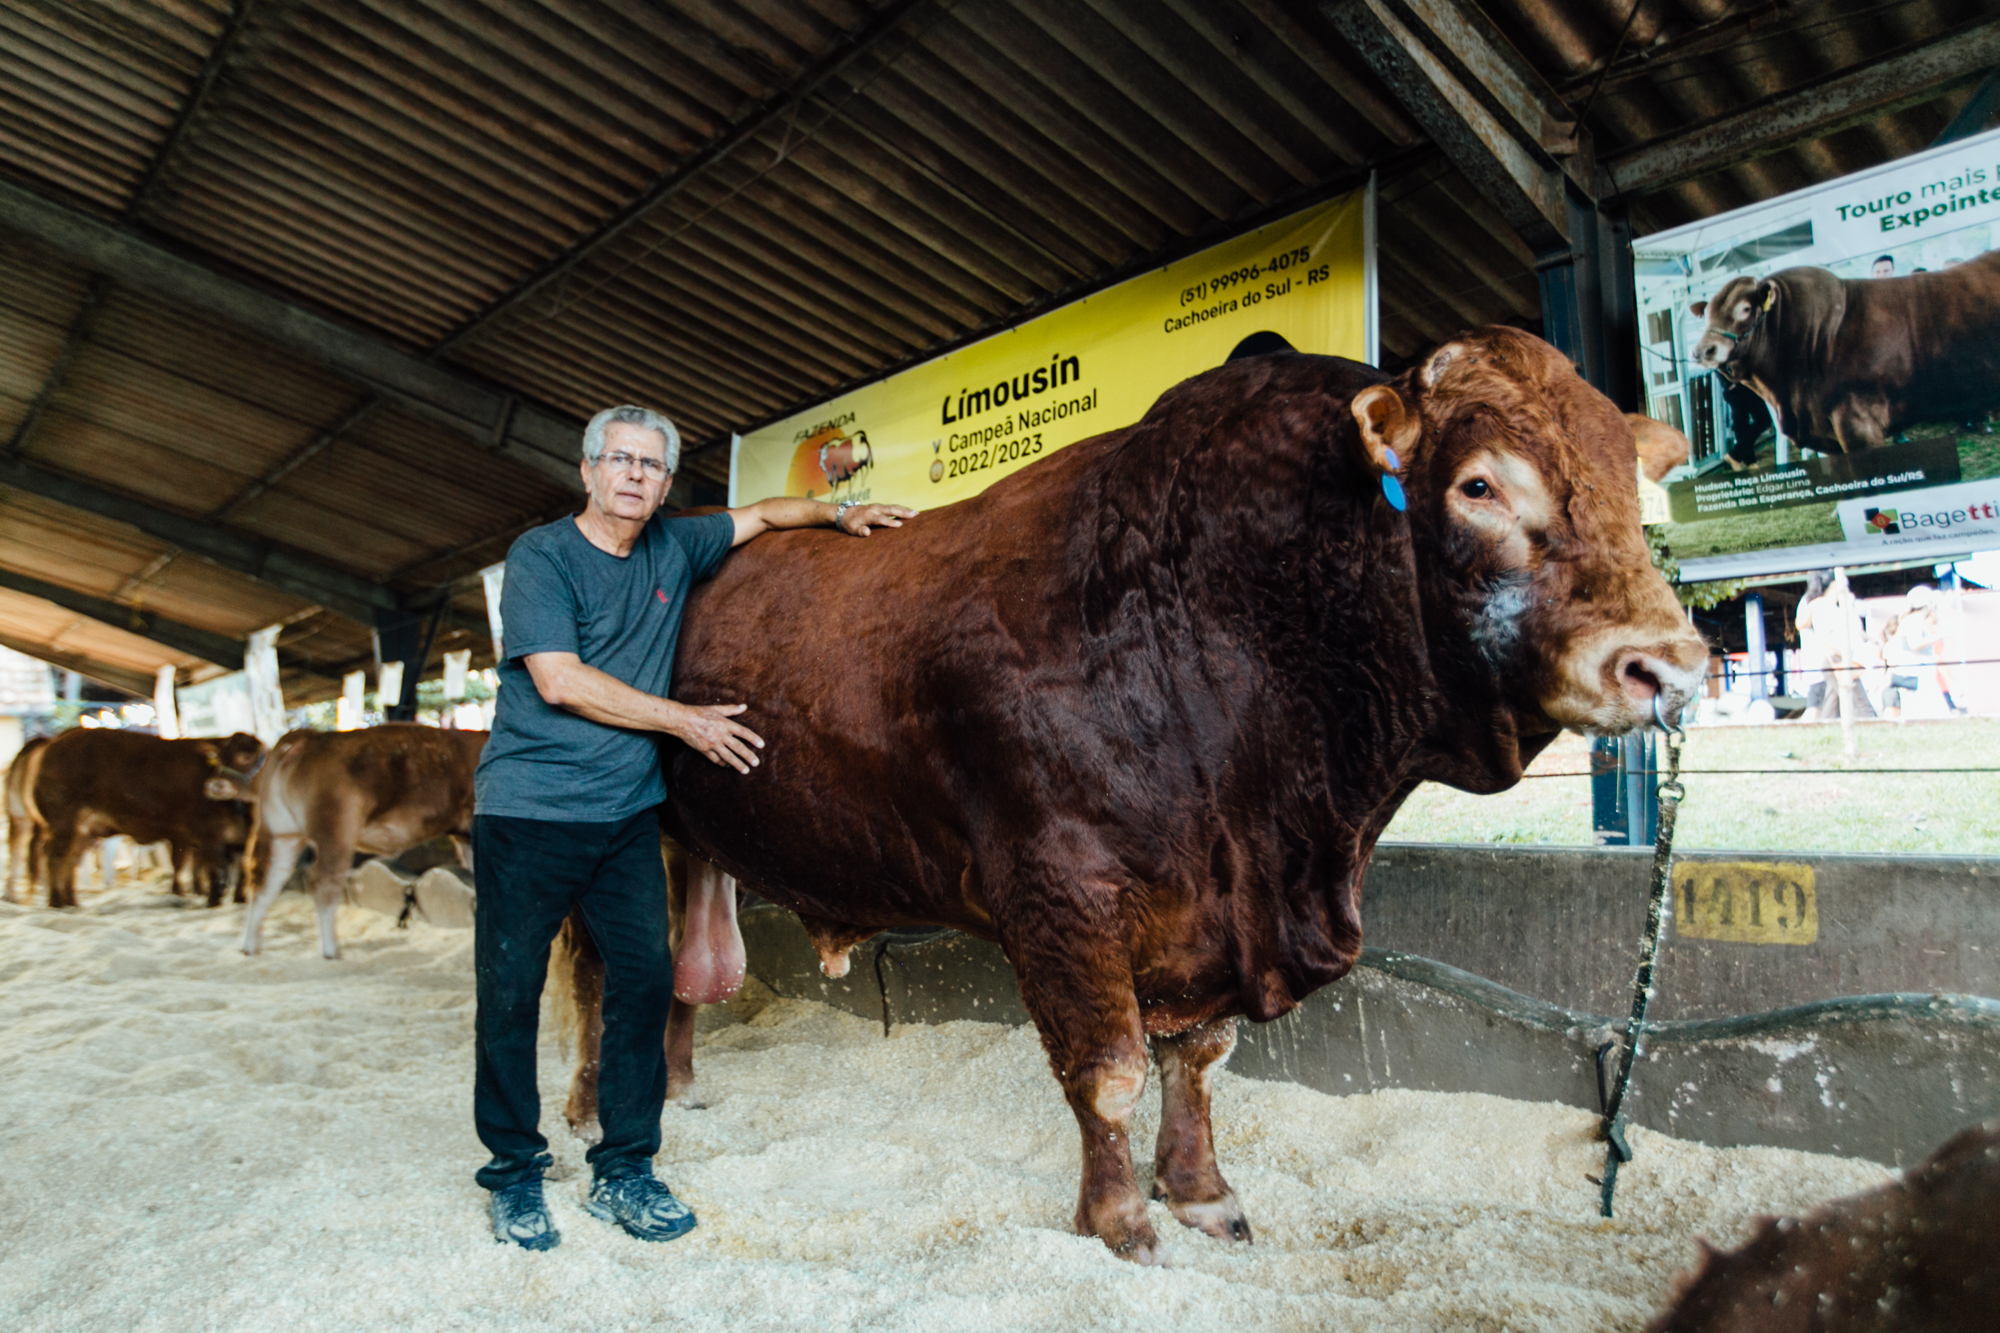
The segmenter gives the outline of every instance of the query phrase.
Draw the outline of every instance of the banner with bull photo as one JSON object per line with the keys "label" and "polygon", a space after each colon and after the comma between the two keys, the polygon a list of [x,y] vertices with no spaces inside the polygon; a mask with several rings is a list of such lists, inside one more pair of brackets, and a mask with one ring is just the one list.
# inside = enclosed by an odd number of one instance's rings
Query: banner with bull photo
{"label": "banner with bull photo", "polygon": [[1783,573],[1840,565],[1949,558],[2000,546],[2000,437],[1991,418],[2000,408],[2000,130],[1641,240],[1634,243],[1647,412],[1685,435],[1684,460],[1662,475],[1647,521],[1660,520],[1684,582]]}
{"label": "banner with bull photo", "polygon": [[1374,361],[1376,353],[1372,186],[1288,217],[1070,304],[1010,329],[737,438],[732,451],[730,502],[734,506],[777,494],[901,503],[924,510],[972,496],[999,478],[1068,444],[1137,421],[1164,389],[1222,363],[1247,336],[1275,332],[1299,350]]}

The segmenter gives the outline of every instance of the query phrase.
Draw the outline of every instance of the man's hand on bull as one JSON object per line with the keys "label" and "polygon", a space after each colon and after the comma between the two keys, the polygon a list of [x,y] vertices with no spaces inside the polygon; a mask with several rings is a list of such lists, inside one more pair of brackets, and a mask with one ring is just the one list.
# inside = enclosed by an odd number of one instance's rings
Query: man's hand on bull
{"label": "man's hand on bull", "polygon": [[665,728],[714,763],[733,767],[744,775],[761,762],[757,751],[765,744],[760,736],[733,718],[747,710],[748,704],[686,705],[665,701],[678,711],[677,724]]}
{"label": "man's hand on bull", "polygon": [[835,506],[834,526],[851,536],[864,537],[869,535],[871,527],[900,527],[904,519],[915,518],[917,511],[898,505],[876,503],[856,504],[851,502]]}
{"label": "man's hand on bull", "polygon": [[735,525],[733,545],[740,545],[768,531],[800,528],[833,526],[850,535],[866,537],[874,527],[900,527],[903,521],[917,516],[917,511],[900,505],[847,502],[835,504],[798,497],[772,497],[728,512]]}
{"label": "man's hand on bull", "polygon": [[524,655],[523,660],[543,701],[605,725],[673,734],[716,763],[729,765],[746,774],[760,762],[756,751],[765,745],[760,736],[732,718],[748,709],[746,704],[688,705],[641,691],[582,661],[576,653],[544,652]]}

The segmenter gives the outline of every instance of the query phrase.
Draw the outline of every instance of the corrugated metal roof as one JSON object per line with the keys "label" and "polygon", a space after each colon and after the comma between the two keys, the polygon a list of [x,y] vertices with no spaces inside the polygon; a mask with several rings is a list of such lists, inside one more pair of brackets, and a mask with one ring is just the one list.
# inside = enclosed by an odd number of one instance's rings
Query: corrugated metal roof
{"label": "corrugated metal roof", "polygon": [[[1381,331],[1387,357],[1400,360],[1472,323],[1537,320],[1533,255],[1420,134],[1317,6],[1258,0],[696,0],[638,6],[586,0],[109,0],[0,2],[0,175],[162,240],[188,256],[580,418],[610,401],[647,400],[668,410],[699,445],[1331,190],[1381,167]],[[570,503],[553,483],[427,420],[374,400],[342,376],[17,244],[0,251],[0,433],[27,460],[410,592],[495,560],[515,533]],[[1485,12],[1588,123],[1601,157],[1985,14],[1978,1],[1485,0]],[[1923,147],[1963,101],[1959,92],[1637,201],[1641,230],[1715,212]],[[176,618],[230,635],[266,611],[270,590],[189,556],[164,569],[207,568],[210,581],[184,583]],[[143,564],[169,548],[101,520],[75,520],[69,543],[104,550],[39,576],[83,587],[92,560]],[[366,638],[350,620],[309,632],[332,660]],[[0,530],[0,565],[26,570],[25,541]],[[719,481],[726,458],[696,453],[689,471]]]}

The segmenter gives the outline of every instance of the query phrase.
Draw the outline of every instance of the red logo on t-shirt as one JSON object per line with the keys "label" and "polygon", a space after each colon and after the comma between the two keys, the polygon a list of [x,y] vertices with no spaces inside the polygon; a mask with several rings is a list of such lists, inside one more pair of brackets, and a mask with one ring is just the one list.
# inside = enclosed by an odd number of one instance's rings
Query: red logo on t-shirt
{"label": "red logo on t-shirt", "polygon": [[663,605],[670,605],[669,601],[664,594],[663,590],[656,588],[656,596]]}

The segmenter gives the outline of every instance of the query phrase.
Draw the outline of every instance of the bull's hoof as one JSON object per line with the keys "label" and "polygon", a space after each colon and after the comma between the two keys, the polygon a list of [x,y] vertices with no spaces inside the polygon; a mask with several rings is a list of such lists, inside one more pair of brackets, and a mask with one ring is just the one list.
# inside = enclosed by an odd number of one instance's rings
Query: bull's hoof
{"label": "bull's hoof", "polygon": [[1121,1245],[1112,1245],[1106,1242],[1116,1256],[1142,1266],[1155,1267],[1172,1267],[1158,1239],[1149,1232],[1147,1239],[1132,1239]]}
{"label": "bull's hoof", "polygon": [[1097,1235],[1115,1256],[1144,1266],[1168,1266],[1168,1260],[1150,1223],[1141,1209],[1134,1212],[1106,1212],[1095,1225],[1079,1213],[1075,1224],[1078,1235]]}
{"label": "bull's hoof", "polygon": [[682,1087],[670,1087],[667,1100],[671,1104],[686,1110],[705,1110],[712,1104],[702,1085],[690,1084]]}
{"label": "bull's hoof", "polygon": [[598,1120],[594,1117],[580,1122],[573,1120],[569,1121],[571,1132],[580,1141],[588,1146],[595,1146],[603,1139],[603,1130]]}
{"label": "bull's hoof", "polygon": [[1177,1220],[1183,1225],[1218,1239],[1235,1242],[1252,1243],[1254,1239],[1252,1229],[1233,1193],[1225,1193],[1221,1199],[1201,1202],[1179,1202],[1172,1199],[1163,1185],[1156,1180],[1151,1196],[1154,1200],[1165,1202]]}

